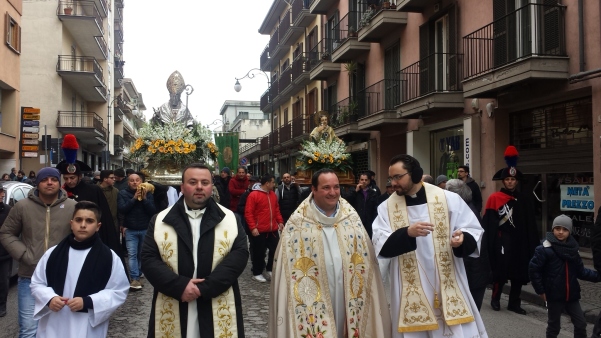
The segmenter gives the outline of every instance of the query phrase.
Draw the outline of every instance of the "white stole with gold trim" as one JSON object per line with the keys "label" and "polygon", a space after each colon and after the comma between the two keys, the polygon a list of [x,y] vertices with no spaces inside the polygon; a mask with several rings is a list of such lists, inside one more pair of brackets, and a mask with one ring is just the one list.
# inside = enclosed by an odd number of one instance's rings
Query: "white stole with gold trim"
{"label": "white stole with gold trim", "polygon": [[[441,307],[444,319],[447,325],[457,325],[474,321],[470,308],[457,283],[452,248],[450,244],[451,233],[450,229],[448,208],[444,190],[429,184],[424,184],[430,221],[435,226],[431,236],[435,253],[435,261],[440,282]],[[398,256],[402,285],[398,327],[398,332],[411,332],[435,330],[439,327],[431,305],[425,294],[419,272],[418,260],[415,251]],[[392,194],[387,201],[388,212],[392,230],[396,230],[410,225],[408,217],[405,197]]]}
{"label": "white stole with gold trim", "polygon": [[[180,322],[179,301],[158,292],[155,309],[155,338],[176,338],[182,336]],[[238,337],[234,292],[232,287],[217,297],[212,299],[214,337]],[[177,235],[173,227],[161,221],[172,208],[168,208],[157,215],[154,232],[154,238],[157,244],[162,259],[174,273],[178,273],[178,254]],[[237,222],[233,212],[217,204],[225,214],[224,219],[214,227],[215,238],[212,265],[212,271],[232,249],[233,241],[238,235]]]}

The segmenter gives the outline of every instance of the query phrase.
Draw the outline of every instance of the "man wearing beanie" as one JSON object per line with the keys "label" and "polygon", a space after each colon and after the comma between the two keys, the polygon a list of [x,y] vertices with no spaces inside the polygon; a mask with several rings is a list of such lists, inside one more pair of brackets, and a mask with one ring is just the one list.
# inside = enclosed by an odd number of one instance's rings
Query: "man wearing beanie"
{"label": "man wearing beanie", "polygon": [[529,265],[529,276],[535,291],[547,303],[548,317],[548,325],[546,331],[546,337],[557,337],[560,331],[560,323],[561,315],[564,310],[570,315],[574,328],[574,337],[587,337],[585,317],[579,302],[580,296],[580,286],[577,279],[586,280],[592,282],[601,282],[599,272],[585,268],[578,251],[579,245],[572,235],[572,219],[564,214],[554,218],[552,232],[546,233],[546,239],[543,244],[537,247]]}
{"label": "man wearing beanie", "polygon": [[8,215],[0,230],[0,242],[12,257],[19,262],[18,277],[18,297],[20,337],[36,337],[37,321],[33,319],[35,301],[30,290],[31,277],[38,261],[47,249],[56,245],[71,232],[70,221],[76,202],[67,198],[67,193],[61,188],[60,173],[56,168],[46,167],[39,171],[36,180],[36,187],[29,192],[28,197],[17,202]]}
{"label": "man wearing beanie", "polygon": [[436,179],[436,180],[435,184],[442,189],[445,189],[446,185],[446,183],[448,180],[447,176],[443,175],[439,175]]}
{"label": "man wearing beanie", "polygon": [[227,208],[230,208],[231,200],[231,195],[229,189],[229,183],[231,179],[231,172],[228,167],[224,167],[220,172],[220,176],[216,176],[214,183],[218,191],[219,195],[219,204]]}

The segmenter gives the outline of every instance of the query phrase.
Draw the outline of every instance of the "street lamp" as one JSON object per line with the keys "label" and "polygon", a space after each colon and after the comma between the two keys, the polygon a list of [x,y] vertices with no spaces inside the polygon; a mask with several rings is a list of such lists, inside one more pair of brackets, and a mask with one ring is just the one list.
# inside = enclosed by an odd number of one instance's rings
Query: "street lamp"
{"label": "street lamp", "polygon": [[[268,167],[272,163],[274,156],[274,143],[273,136],[274,128],[273,103],[271,93],[271,84],[270,77],[262,70],[258,68],[254,68],[249,70],[246,75],[240,78],[235,78],[236,82],[233,89],[237,92],[241,91],[242,87],[239,81],[246,78],[253,79],[257,73],[261,73],[266,77],[268,86],[268,102],[270,105],[270,124],[271,128],[270,139],[270,152],[269,156]],[[275,163],[272,169],[274,172]]]}

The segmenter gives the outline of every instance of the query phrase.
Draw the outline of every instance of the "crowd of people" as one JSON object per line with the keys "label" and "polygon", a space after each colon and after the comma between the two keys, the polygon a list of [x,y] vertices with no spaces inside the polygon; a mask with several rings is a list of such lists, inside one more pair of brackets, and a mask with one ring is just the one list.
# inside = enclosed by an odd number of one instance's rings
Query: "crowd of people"
{"label": "crowd of people", "polygon": [[[238,282],[250,257],[253,282],[270,282],[268,337],[488,337],[480,312],[487,285],[492,285],[491,309],[501,311],[500,295],[506,282],[511,284],[507,309],[519,314],[527,314],[521,306],[521,287],[530,282],[548,307],[547,337],[558,336],[560,315],[564,310],[571,316],[576,337],[586,337],[586,322],[579,303],[580,293],[577,279],[600,282],[599,272],[585,268],[578,253],[578,244],[572,236],[572,220],[559,214],[541,245],[535,225],[533,204],[517,188],[522,175],[512,160],[518,153],[507,148],[508,165],[494,175],[504,186],[483,203],[479,185],[469,176],[469,166],[459,166],[457,179],[427,176],[416,159],[408,155],[395,155],[390,161],[386,186],[382,193],[376,184],[374,171],[361,172],[356,186],[343,188],[334,169],[321,169],[312,174],[310,185],[302,187],[296,182],[294,173],[283,173],[279,184],[271,173],[256,177],[240,166],[235,172],[226,167],[216,176],[204,164],[191,164],[183,169],[180,191],[147,179],[144,173],[120,169],[95,172],[87,183],[84,176],[89,167],[80,162],[61,162],[56,168],[46,167],[33,174],[33,190],[13,207],[0,204],[0,316],[6,315],[7,263],[18,261],[18,300],[20,337],[105,337],[111,315],[127,299],[128,292],[143,289],[145,279],[154,289],[148,328],[148,337],[244,337],[242,302]],[[593,242],[597,258],[601,240]],[[385,285],[390,286],[390,298],[386,298]]]}

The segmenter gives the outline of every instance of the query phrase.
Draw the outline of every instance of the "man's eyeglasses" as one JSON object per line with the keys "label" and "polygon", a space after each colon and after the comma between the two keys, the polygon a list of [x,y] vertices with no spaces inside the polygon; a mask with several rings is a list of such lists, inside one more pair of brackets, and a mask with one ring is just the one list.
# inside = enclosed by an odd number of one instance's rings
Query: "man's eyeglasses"
{"label": "man's eyeglasses", "polygon": [[399,181],[403,177],[408,174],[410,173],[408,172],[403,174],[398,174],[391,177],[388,177],[388,179],[390,182],[395,181]]}
{"label": "man's eyeglasses", "polygon": [[465,173],[465,170],[459,170],[456,172],[461,173]]}

